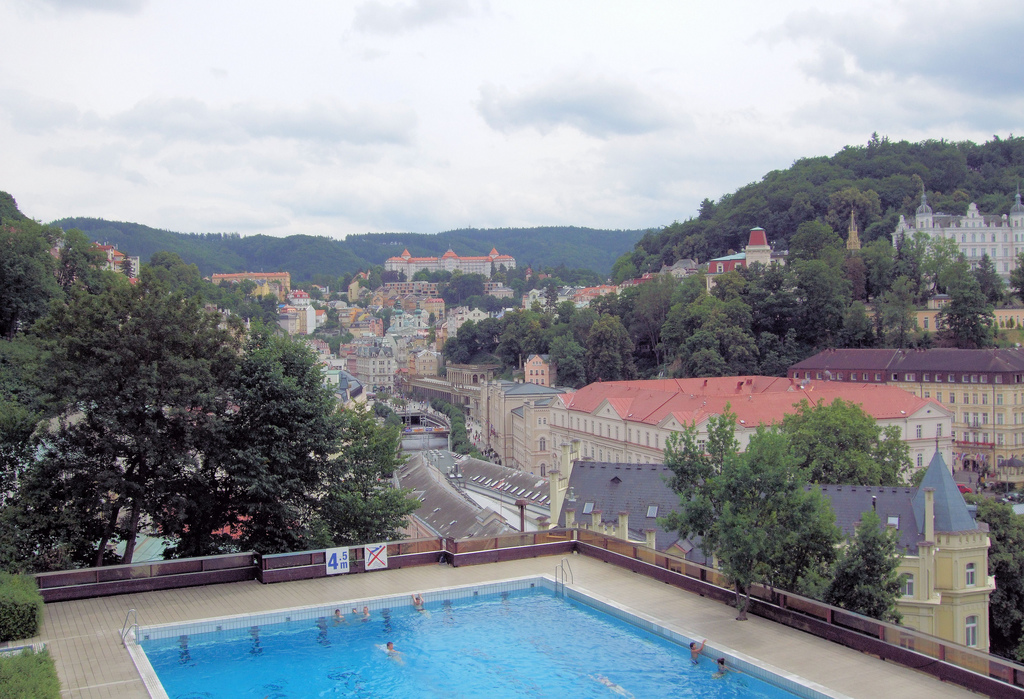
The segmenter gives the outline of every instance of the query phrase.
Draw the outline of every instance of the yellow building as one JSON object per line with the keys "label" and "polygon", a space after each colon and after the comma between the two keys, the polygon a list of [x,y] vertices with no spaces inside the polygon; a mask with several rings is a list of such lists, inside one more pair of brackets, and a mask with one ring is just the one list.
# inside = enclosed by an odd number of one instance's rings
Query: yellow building
{"label": "yellow building", "polygon": [[903,625],[954,642],[987,651],[989,646],[988,610],[990,596],[996,585],[994,578],[988,576],[987,558],[989,546],[988,525],[974,520],[941,455],[935,453],[919,488],[836,485],[820,485],[821,492],[831,503],[839,526],[850,536],[865,511],[874,508],[883,525],[899,532],[899,550],[903,557],[899,572],[906,576],[898,609],[903,616]]}
{"label": "yellow building", "polygon": [[827,350],[794,365],[789,370],[789,378],[841,383],[878,384],[894,385],[923,398],[936,400],[955,415],[952,426],[954,468],[974,468],[998,479],[1016,483],[1024,482],[1024,476],[1002,466],[1011,459],[1024,455],[1024,348],[970,350],[942,348],[924,350],[862,349]]}

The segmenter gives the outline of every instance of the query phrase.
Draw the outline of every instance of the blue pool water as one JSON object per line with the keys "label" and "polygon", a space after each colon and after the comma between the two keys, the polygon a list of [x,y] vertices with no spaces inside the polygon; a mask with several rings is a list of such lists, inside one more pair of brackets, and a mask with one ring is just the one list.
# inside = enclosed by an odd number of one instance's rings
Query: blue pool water
{"label": "blue pool water", "polygon": [[[702,657],[698,667],[691,664],[687,649],[589,607],[539,589],[428,604],[422,614],[406,604],[373,612],[367,622],[350,612],[343,623],[329,617],[145,641],[141,644],[170,699],[350,697],[587,697],[610,699],[617,697],[792,697],[789,693],[736,671],[714,680],[714,660]],[[383,645],[392,640],[400,655],[390,656]]]}

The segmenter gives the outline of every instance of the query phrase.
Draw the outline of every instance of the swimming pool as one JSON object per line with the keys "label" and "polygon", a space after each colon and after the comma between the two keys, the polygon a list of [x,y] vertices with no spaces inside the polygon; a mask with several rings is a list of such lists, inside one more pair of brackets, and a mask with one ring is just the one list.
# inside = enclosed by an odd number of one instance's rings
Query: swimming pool
{"label": "swimming pool", "polygon": [[[348,602],[247,617],[235,617],[139,629],[141,648],[146,652],[139,669],[151,664],[163,688],[150,687],[153,695],[182,699],[226,697],[268,697],[275,699],[322,696],[385,697],[547,697],[666,697],[695,696],[746,697],[837,696],[796,678],[776,676],[744,658],[717,650],[691,666],[685,638],[613,605],[569,589],[564,597],[554,593],[550,578],[524,578],[494,584],[425,592],[426,612],[415,611],[407,596]],[[714,655],[729,656],[729,667],[741,670],[713,680]],[[760,680],[760,676],[795,691],[795,695]],[[389,654],[382,645],[393,640],[399,654]],[[335,606],[346,614],[335,619]]]}

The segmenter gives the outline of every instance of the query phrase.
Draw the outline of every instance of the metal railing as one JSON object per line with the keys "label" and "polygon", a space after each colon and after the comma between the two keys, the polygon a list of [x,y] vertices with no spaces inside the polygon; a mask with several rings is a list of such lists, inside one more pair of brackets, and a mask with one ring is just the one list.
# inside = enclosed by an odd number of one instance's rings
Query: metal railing
{"label": "metal railing", "polygon": [[560,588],[563,597],[565,593],[566,577],[567,573],[570,584],[574,584],[574,580],[571,567],[567,558],[562,558],[560,562],[555,569],[555,593],[558,594]]}
{"label": "metal railing", "polygon": [[[130,631],[135,633],[133,637],[136,641],[138,638],[138,621],[136,609],[130,608],[126,614],[125,619],[120,634],[123,645],[127,646],[127,637]],[[130,619],[132,623],[128,623]]]}

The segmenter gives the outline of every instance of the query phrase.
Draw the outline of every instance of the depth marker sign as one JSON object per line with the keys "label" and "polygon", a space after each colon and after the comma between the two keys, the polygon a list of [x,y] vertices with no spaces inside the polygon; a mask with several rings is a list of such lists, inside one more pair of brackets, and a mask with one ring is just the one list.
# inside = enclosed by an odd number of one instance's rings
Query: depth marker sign
{"label": "depth marker sign", "polygon": [[347,573],[349,572],[349,548],[332,548],[325,551],[326,557],[325,563],[327,575],[333,575]]}
{"label": "depth marker sign", "polygon": [[380,544],[376,545],[365,545],[364,552],[365,570],[370,570],[385,569],[388,567],[387,556],[387,544]]}

